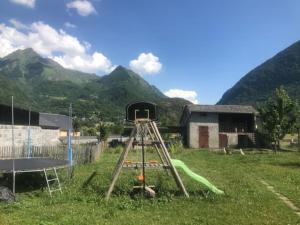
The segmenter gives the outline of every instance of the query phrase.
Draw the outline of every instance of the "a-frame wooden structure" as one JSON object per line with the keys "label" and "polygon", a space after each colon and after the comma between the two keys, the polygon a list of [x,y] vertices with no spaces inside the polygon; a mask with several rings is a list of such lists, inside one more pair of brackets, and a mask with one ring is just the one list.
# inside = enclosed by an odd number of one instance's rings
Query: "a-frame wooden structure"
{"label": "a-frame wooden structure", "polygon": [[[143,174],[145,169],[154,167],[163,168],[169,171],[168,173],[173,177],[178,187],[186,197],[190,197],[176,169],[173,165],[168,151],[161,136],[155,121],[149,118],[139,118],[134,121],[134,127],[131,132],[129,139],[124,149],[121,154],[119,159],[113,172],[112,180],[110,186],[106,195],[106,199],[109,199],[117,181],[123,167],[143,168]],[[140,141],[134,141],[140,139],[141,136],[142,142],[142,150],[144,155],[144,148],[143,150],[144,143],[143,138],[146,137],[146,142],[153,145],[159,157],[161,162],[158,164],[145,163],[144,160],[141,162],[127,164],[125,163],[129,152],[132,148],[135,143]],[[149,111],[146,109],[148,117],[149,117]],[[135,110],[135,114],[136,114],[138,110]],[[144,192],[145,190],[145,182],[144,184]]]}

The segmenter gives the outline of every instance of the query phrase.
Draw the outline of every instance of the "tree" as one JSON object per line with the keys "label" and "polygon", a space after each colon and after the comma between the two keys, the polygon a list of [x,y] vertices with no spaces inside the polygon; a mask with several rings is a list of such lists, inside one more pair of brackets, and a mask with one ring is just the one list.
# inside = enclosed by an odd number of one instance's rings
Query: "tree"
{"label": "tree", "polygon": [[80,125],[80,121],[76,116],[74,117],[73,118],[73,128],[74,132],[79,132],[80,131],[81,123]]}
{"label": "tree", "polygon": [[261,116],[263,130],[266,132],[266,136],[268,137],[270,142],[274,143],[274,147],[275,153],[279,147],[280,150],[280,140],[293,128],[294,122],[293,116],[291,116],[294,110],[295,104],[289,97],[285,89],[281,86],[280,88],[276,89],[274,98],[269,98],[265,105],[259,108],[260,118]]}
{"label": "tree", "polygon": [[300,152],[300,107],[298,103],[299,102],[296,102],[293,112],[292,117],[293,115],[294,125],[293,127],[294,129],[298,135],[298,141],[297,139],[298,145],[298,149]]}
{"label": "tree", "polygon": [[110,130],[108,126],[102,125],[99,127],[100,133],[100,140],[102,141],[106,141],[110,133]]}

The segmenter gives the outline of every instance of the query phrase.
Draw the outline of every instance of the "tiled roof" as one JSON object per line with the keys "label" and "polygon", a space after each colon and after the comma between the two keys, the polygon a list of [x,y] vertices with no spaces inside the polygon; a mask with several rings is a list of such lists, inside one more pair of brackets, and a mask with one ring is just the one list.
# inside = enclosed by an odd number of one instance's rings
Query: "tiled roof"
{"label": "tiled roof", "polygon": [[187,108],[190,112],[205,112],[210,113],[208,112],[215,113],[241,113],[250,114],[257,113],[257,112],[252,106],[238,105],[188,105]]}

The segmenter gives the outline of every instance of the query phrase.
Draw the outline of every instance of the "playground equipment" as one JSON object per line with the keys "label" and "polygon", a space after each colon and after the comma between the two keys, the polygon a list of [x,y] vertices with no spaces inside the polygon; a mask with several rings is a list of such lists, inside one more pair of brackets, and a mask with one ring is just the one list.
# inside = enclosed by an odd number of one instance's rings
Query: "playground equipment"
{"label": "playground equipment", "polygon": [[212,184],[205,178],[195,173],[187,167],[185,163],[180,160],[175,159],[171,159],[172,163],[175,167],[180,168],[189,176],[193,179],[202,184],[206,186],[208,189],[216,194],[223,194],[225,193],[221,190],[220,190]]}
{"label": "playground equipment", "polygon": [[[143,183],[141,187],[144,195],[149,195],[151,196],[156,195],[151,186],[146,186],[146,176],[145,169],[163,169],[167,170],[174,179],[178,187],[183,194],[187,197],[190,197],[175,167],[172,163],[169,153],[160,134],[156,124],[157,119],[156,106],[155,104],[147,102],[136,102],[131,104],[127,105],[126,110],[126,121],[134,123],[134,128],[133,128],[129,139],[126,146],[122,152],[113,172],[112,180],[107,193],[106,194],[106,199],[108,200],[114,188],[116,182],[121,172],[122,168],[132,168],[134,169],[141,168],[143,173],[139,176],[139,180]],[[142,157],[142,162],[132,162],[127,159],[128,154],[134,143],[141,145]],[[160,159],[160,163],[153,161],[145,162],[145,152],[144,147],[145,143],[153,145]],[[149,137],[151,140],[145,140],[145,137]]]}
{"label": "playground equipment", "polygon": [[[12,183],[12,190],[15,195],[16,183],[16,174],[24,173],[43,172],[47,185],[48,190],[51,197],[52,197],[52,193],[58,191],[62,193],[60,182],[57,173],[57,169],[68,167],[70,172],[73,164],[72,155],[71,135],[72,119],[71,120],[72,113],[72,109],[70,105],[69,127],[68,136],[68,160],[63,160],[48,158],[36,158],[32,157],[31,140],[31,134],[30,130],[31,122],[31,112],[29,109],[28,136],[27,158],[17,158],[15,152],[14,128],[15,124],[14,116],[14,99],[12,95],[11,104],[11,113],[12,151],[12,157],[8,159],[0,159],[0,173],[11,173],[13,178]],[[49,179],[49,172],[53,171],[54,178]],[[52,187],[56,183],[56,188]]]}
{"label": "playground equipment", "polygon": [[[126,108],[126,121],[134,123],[134,128],[132,129],[130,137],[124,149],[121,154],[113,172],[112,180],[107,193],[106,194],[106,199],[109,199],[116,183],[121,172],[122,168],[142,169],[142,173],[138,176],[138,180],[142,182],[142,186],[134,186],[134,189],[138,189],[142,188],[144,195],[155,197],[155,192],[152,188],[155,186],[150,186],[146,184],[145,169],[163,169],[167,171],[167,173],[173,177],[180,191],[187,197],[190,197],[176,169],[176,167],[181,169],[189,176],[200,183],[204,184],[207,187],[213,192],[217,194],[224,194],[224,192],[220,190],[213,185],[206,179],[190,170],[182,161],[171,158],[162,138],[156,124],[157,118],[156,109],[156,105],[148,102],[136,102],[128,105]],[[142,158],[142,162],[134,162],[127,159],[129,152],[133,145],[141,145]],[[145,154],[144,145],[149,144],[154,147],[159,157],[160,161],[152,160],[148,162],[145,162]]]}

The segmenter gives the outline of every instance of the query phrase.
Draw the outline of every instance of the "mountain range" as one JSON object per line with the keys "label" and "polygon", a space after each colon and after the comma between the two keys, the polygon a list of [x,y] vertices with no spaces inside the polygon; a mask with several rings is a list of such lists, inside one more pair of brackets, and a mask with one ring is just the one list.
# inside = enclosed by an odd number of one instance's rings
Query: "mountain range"
{"label": "mountain range", "polygon": [[300,40],[277,54],[273,57],[251,71],[239,80],[233,87],[226,91],[217,104],[240,104],[258,106],[263,103],[274,94],[276,88],[280,87],[282,85],[287,91],[290,97],[295,100],[300,100]]}
{"label": "mountain range", "polygon": [[[67,114],[69,104],[72,103],[75,115],[80,118],[85,118],[90,116],[96,112],[106,121],[121,121],[125,115],[125,106],[131,102],[141,100],[154,102],[158,105],[159,111],[160,119],[163,124],[173,125],[177,124],[182,111],[182,107],[187,104],[192,104],[188,101],[180,98],[169,98],[162,93],[159,89],[145,81],[141,76],[126,68],[121,66],[116,67],[110,74],[101,77],[94,74],[85,73],[64,68],[61,65],[50,59],[41,57],[34,50],[30,49],[18,50],[0,59],[0,104],[10,104],[10,96],[15,95],[15,104],[22,108],[30,108],[37,111]],[[226,91],[217,104],[234,104],[251,105],[256,107],[264,103],[267,99],[273,95],[275,89],[283,85],[292,99],[300,100],[300,41],[298,41],[251,71],[239,80],[233,87]]]}
{"label": "mountain range", "polygon": [[125,112],[125,107],[128,103],[141,100],[156,103],[158,106],[160,118],[163,123],[173,125],[177,124],[182,110],[183,105],[192,104],[186,100],[178,98],[170,98],[166,96],[158,89],[144,80],[141,76],[132,71],[121,66],[116,67],[110,74],[101,77],[94,74],[90,74],[63,68],[62,66],[51,59],[42,57],[36,53],[32,48],[22,50],[18,50],[0,59],[0,104],[10,104],[10,96],[14,95],[15,102],[16,106],[23,108],[30,108],[35,111],[67,114],[68,110],[69,104],[72,103],[74,113],[77,117],[84,118],[88,117],[96,112],[106,121],[120,121],[124,118]]}

